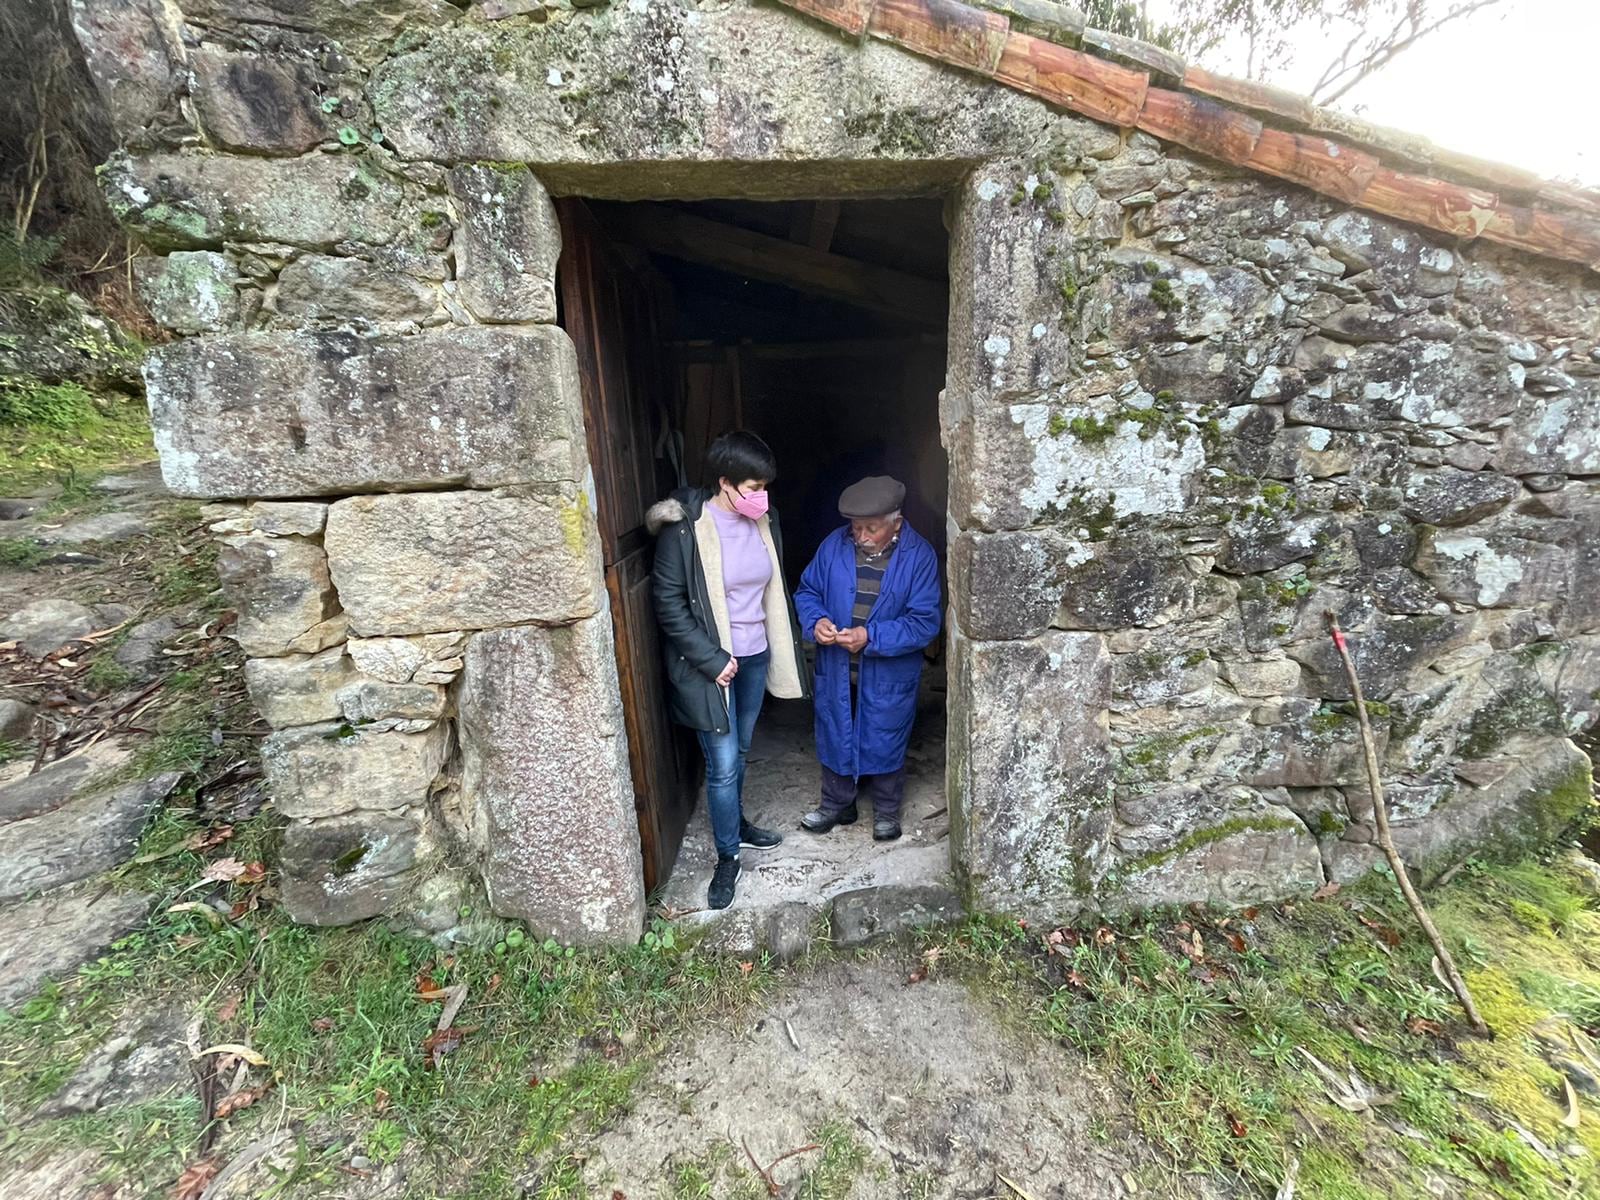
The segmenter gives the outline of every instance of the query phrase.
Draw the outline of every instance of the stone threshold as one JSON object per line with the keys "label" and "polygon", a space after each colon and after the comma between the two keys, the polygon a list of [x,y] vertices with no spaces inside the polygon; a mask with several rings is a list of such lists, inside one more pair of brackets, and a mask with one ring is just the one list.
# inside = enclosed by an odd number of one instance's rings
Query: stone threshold
{"label": "stone threshold", "polygon": [[816,804],[820,778],[813,750],[810,704],[768,701],[752,747],[745,787],[746,818],[783,834],[784,844],[769,850],[742,850],[742,872],[733,906],[720,912],[705,909],[706,891],[716,859],[702,790],[671,877],[653,897],[653,911],[695,935],[704,948],[739,954],[770,953],[782,961],[796,958],[821,939],[842,946],[860,945],[914,927],[957,920],[964,912],[949,870],[949,822],[944,783],[945,757],[943,697],[926,685],[909,752],[902,839],[886,843],[873,842],[871,806],[862,805],[858,822],[817,836],[799,829],[799,817]]}

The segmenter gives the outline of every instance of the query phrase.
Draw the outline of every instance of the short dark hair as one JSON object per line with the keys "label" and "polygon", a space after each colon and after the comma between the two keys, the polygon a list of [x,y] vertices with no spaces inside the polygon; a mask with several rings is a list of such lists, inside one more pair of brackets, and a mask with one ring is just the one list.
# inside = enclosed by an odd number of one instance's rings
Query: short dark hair
{"label": "short dark hair", "polygon": [[736,485],[749,480],[763,480],[769,483],[777,477],[776,459],[768,445],[758,436],[747,431],[735,430],[716,439],[708,449],[705,460],[708,485],[715,487],[720,479],[726,478]]}

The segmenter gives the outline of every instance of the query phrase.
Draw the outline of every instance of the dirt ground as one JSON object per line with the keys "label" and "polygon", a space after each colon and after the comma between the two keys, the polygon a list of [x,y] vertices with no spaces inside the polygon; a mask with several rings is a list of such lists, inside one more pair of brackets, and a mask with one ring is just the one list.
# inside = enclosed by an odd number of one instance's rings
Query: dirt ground
{"label": "dirt ground", "polygon": [[908,984],[910,964],[885,957],[829,964],[816,974],[803,976],[772,1004],[730,1029],[709,1029],[682,1051],[667,1057],[637,1089],[632,1111],[599,1137],[585,1174],[592,1194],[645,1198],[766,1195],[748,1155],[766,1165],[788,1151],[815,1143],[821,1148],[785,1158],[770,1171],[782,1194],[856,1199],[1005,1197],[1061,1200],[1172,1193],[1163,1171],[1130,1128],[1122,1101],[1073,1051],[1007,1026],[960,982],[935,978]]}

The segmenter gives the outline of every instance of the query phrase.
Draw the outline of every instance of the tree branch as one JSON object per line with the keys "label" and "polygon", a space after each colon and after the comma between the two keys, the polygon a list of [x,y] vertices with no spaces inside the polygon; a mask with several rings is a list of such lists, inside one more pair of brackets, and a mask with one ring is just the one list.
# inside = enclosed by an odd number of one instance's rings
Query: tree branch
{"label": "tree branch", "polygon": [[[1470,0],[1465,4],[1451,9],[1429,25],[1419,27],[1415,23],[1421,19],[1421,8],[1409,8],[1388,36],[1378,42],[1357,62],[1330,74],[1326,71],[1313,92],[1313,100],[1322,105],[1333,104],[1366,78],[1387,65],[1402,52],[1451,23],[1482,10],[1499,4],[1503,0]],[[1336,83],[1347,75],[1351,76],[1327,94],[1323,94],[1323,89]],[[1399,37],[1400,32],[1408,22],[1414,26],[1409,36]]]}

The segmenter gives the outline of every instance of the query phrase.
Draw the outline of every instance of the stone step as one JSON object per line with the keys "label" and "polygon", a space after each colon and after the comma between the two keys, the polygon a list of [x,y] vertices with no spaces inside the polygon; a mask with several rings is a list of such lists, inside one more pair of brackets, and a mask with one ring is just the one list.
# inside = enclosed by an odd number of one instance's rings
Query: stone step
{"label": "stone step", "polygon": [[793,961],[823,941],[837,948],[858,948],[886,940],[915,929],[961,921],[966,911],[952,881],[946,879],[934,882],[874,885],[811,901],[796,900],[741,906],[738,900],[727,910],[699,910],[679,916],[675,922],[697,935],[699,947],[716,952],[748,956],[765,952],[782,962]]}
{"label": "stone step", "polygon": [[55,892],[0,909],[0,1007],[8,1007],[32,995],[47,980],[64,978],[85,963],[99,956],[118,938],[144,921],[155,901],[155,896],[134,892],[107,892],[102,886],[91,883],[72,889]]}

